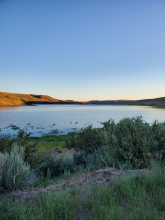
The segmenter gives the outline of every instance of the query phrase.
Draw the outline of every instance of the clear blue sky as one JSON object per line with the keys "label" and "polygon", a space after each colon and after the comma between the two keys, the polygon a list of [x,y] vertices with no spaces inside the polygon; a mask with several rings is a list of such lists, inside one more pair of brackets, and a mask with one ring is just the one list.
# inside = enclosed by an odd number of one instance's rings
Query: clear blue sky
{"label": "clear blue sky", "polygon": [[46,94],[59,99],[90,100],[97,99],[101,100],[110,99],[136,99],[160,97],[165,96],[165,0],[46,0],[0,0],[0,91],[22,93]]}

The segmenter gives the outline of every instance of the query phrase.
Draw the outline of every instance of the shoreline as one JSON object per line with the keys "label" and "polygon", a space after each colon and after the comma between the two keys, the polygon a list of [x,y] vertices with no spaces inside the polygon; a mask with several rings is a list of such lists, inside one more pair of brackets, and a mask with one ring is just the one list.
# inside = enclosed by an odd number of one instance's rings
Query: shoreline
{"label": "shoreline", "polygon": [[0,107],[12,107],[27,106],[45,105],[60,105],[58,104],[66,105],[64,104],[69,105],[88,105],[103,106],[141,106],[160,108],[165,108],[165,105],[159,105],[155,104],[151,105],[137,104],[102,104],[96,103],[98,104],[88,103],[74,103],[63,102],[59,103],[35,103],[31,104],[19,105],[1,105],[0,103]]}

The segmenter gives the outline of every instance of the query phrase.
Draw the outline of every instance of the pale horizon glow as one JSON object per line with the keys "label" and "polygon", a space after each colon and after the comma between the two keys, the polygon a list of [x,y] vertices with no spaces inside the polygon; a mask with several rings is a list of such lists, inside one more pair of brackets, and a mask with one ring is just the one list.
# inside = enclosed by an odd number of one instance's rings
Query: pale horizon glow
{"label": "pale horizon glow", "polygon": [[0,0],[0,91],[4,92],[47,95],[62,100],[75,100],[79,101],[100,100],[119,100],[123,99],[134,100],[163,97],[165,97],[165,10],[165,0],[140,0],[136,1],[128,0],[118,0],[114,1],[108,0],[90,0],[86,1],[66,0],[52,0],[48,1],[38,0],[30,0],[26,1],[20,0]]}

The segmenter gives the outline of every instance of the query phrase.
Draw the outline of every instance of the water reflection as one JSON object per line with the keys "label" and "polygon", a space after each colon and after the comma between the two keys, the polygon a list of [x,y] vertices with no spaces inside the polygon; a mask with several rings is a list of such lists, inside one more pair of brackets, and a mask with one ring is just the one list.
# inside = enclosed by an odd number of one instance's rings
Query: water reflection
{"label": "water reflection", "polygon": [[75,131],[87,126],[92,123],[95,128],[101,126],[100,123],[108,120],[112,117],[116,122],[125,117],[143,116],[144,120],[148,122],[152,122],[155,120],[161,121],[165,121],[165,109],[148,107],[146,106],[115,106],[105,105],[107,106],[99,105],[38,105],[36,106],[24,106],[0,107],[0,123],[1,133],[6,133],[17,134],[18,130],[12,126],[12,127],[8,125],[14,125],[17,127],[22,128],[31,133],[35,136],[40,136],[45,133],[52,132],[58,130],[65,134],[71,131]]}
{"label": "water reflection", "polygon": [[19,106],[2,106],[4,107],[0,107],[0,112],[6,111],[4,112],[8,111],[11,112],[9,111],[14,111],[19,109],[21,107]]}

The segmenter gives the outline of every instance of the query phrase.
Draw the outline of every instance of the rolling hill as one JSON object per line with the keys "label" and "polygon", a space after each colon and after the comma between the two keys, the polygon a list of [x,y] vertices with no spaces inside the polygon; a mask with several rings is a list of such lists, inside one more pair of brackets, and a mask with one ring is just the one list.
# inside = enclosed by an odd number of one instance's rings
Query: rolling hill
{"label": "rolling hill", "polygon": [[40,104],[86,104],[86,102],[79,102],[71,100],[62,100],[56,99],[46,95],[42,95],[28,94],[10,93],[4,92],[0,92],[0,106],[19,106],[23,105]]}

